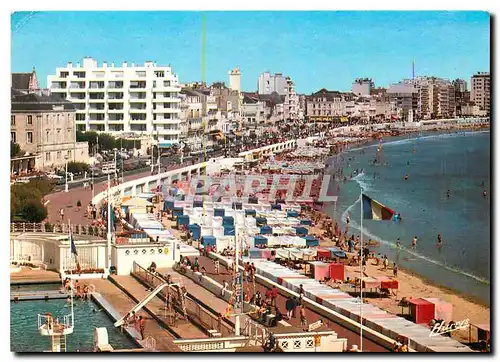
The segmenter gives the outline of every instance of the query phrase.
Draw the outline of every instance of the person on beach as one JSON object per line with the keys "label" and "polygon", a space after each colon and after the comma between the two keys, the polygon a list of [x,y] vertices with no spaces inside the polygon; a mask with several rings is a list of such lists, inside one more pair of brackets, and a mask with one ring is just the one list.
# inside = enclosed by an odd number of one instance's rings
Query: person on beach
{"label": "person on beach", "polygon": [[417,236],[415,236],[412,240],[412,249],[416,249],[417,243]]}
{"label": "person on beach", "polygon": [[61,221],[64,221],[64,209],[62,208],[61,207],[60,212]]}
{"label": "person on beach", "polygon": [[389,266],[389,262],[387,256],[388,255],[384,255],[383,264],[383,269],[384,271],[387,270],[388,266]]}
{"label": "person on beach", "polygon": [[440,248],[441,248],[443,244],[442,237],[439,233],[438,235],[438,240],[437,247]]}
{"label": "person on beach", "polygon": [[396,247],[400,249],[401,247],[401,245],[400,238],[397,238],[396,245]]}
{"label": "person on beach", "polygon": [[396,263],[394,263],[393,268],[393,275],[396,279],[398,271],[398,267]]}

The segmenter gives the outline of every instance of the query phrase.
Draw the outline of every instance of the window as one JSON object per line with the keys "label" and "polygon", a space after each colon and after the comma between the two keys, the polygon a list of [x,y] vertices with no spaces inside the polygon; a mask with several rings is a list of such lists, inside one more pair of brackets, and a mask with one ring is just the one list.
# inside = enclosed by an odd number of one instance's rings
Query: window
{"label": "window", "polygon": [[57,159],[60,160],[61,158],[62,153],[63,152],[59,151],[57,153]]}
{"label": "window", "polygon": [[48,153],[45,153],[45,157],[46,161],[50,161],[50,152],[46,152]]}
{"label": "window", "polygon": [[48,129],[46,132],[46,141],[48,144],[49,140],[49,136],[50,132]]}
{"label": "window", "polygon": [[31,144],[32,142],[33,144],[33,132],[27,132],[27,143]]}
{"label": "window", "polygon": [[15,126],[15,115],[11,115],[11,126]]}
{"label": "window", "polygon": [[28,115],[27,118],[27,123],[28,125],[32,125],[33,124],[32,115]]}
{"label": "window", "polygon": [[69,150],[67,151],[68,159],[71,159],[71,150]]}
{"label": "window", "polygon": [[16,132],[11,132],[11,142],[16,143]]}
{"label": "window", "polygon": [[300,340],[294,340],[293,345],[294,348],[296,349],[300,349],[302,346],[302,341]]}

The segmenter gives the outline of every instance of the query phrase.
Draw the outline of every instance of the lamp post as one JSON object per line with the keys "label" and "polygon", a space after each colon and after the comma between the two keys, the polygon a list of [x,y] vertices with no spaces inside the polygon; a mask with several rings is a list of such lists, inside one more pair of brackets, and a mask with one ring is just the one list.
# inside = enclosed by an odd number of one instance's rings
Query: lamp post
{"label": "lamp post", "polygon": [[69,191],[68,184],[68,159],[69,159],[68,155],[65,155],[65,192],[67,192]]}

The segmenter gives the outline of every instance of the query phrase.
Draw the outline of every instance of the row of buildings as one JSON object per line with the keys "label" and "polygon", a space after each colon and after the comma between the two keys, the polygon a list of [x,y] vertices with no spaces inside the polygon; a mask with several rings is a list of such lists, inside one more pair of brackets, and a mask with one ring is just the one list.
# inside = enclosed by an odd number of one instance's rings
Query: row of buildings
{"label": "row of buildings", "polygon": [[[490,73],[478,73],[471,78],[471,90],[467,90],[467,82],[459,79],[452,81],[434,77],[416,77],[404,80],[387,88],[376,88],[372,79],[364,78],[354,80],[351,93],[322,89],[309,95],[298,95],[292,78],[281,73],[264,72],[258,77],[256,92],[244,92],[241,88],[241,71],[238,67],[228,72],[229,84],[218,82],[208,85],[201,82],[182,84],[170,65],[162,66],[152,61],[139,64],[125,62],[118,64],[104,62],[100,64],[88,56],[83,62],[56,68],[55,74],[48,76],[48,89],[40,91],[35,72],[12,74],[12,100],[11,139],[29,153],[38,154],[36,164],[44,168],[62,165],[66,156],[77,161],[88,159],[88,151],[82,151],[84,146],[77,143],[75,137],[76,131],[94,131],[120,135],[132,135],[152,139],[161,148],[167,148],[175,144],[189,144],[191,150],[198,150],[230,135],[247,132],[268,124],[274,125],[290,121],[305,120],[313,122],[345,121],[352,118],[366,121],[400,119],[405,121],[465,115],[488,116],[490,105]],[[28,124],[28,117],[34,120]]]}

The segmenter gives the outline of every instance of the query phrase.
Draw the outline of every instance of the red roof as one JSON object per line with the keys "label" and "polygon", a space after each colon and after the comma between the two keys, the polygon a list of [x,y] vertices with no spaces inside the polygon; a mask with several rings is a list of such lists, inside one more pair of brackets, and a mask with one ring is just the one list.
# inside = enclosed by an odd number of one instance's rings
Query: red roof
{"label": "red roof", "polygon": [[421,298],[416,298],[408,301],[410,304],[419,305],[432,305],[434,304],[430,302]]}

